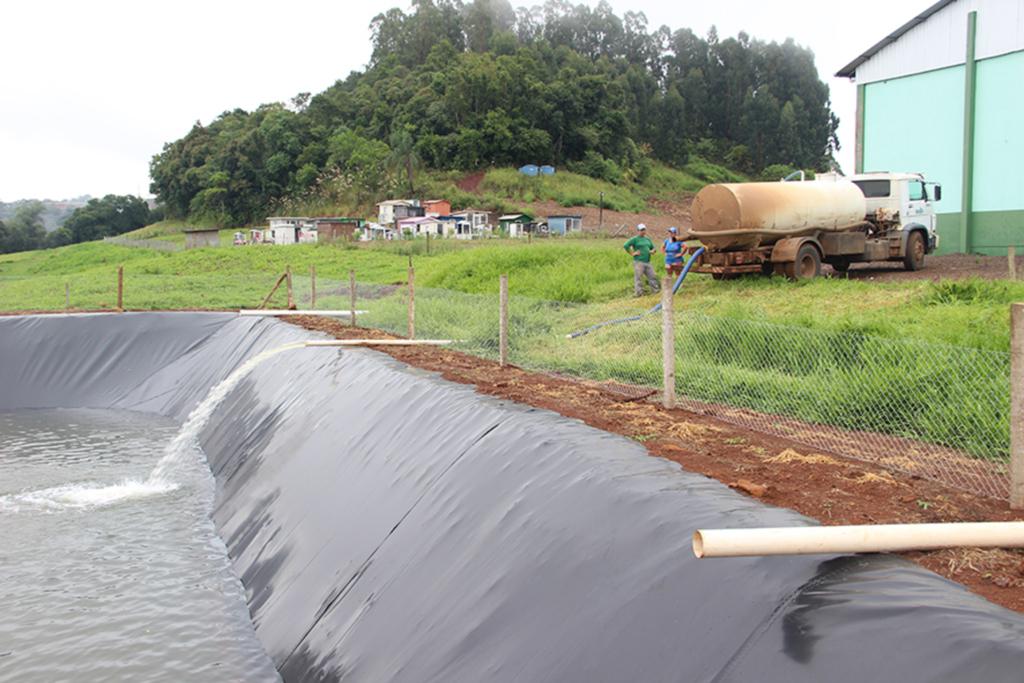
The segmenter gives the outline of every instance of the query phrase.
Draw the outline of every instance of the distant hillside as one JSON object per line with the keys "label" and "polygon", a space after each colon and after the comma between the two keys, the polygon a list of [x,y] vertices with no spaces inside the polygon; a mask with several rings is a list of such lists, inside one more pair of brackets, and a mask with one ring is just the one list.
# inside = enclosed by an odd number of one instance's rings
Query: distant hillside
{"label": "distant hillside", "polygon": [[[47,208],[41,215],[48,233],[60,227],[76,208],[85,206],[92,197],[88,194],[72,199],[65,199],[57,201],[48,199],[38,200]],[[13,218],[19,207],[25,203],[37,201],[33,199],[22,199],[8,203],[0,201],[0,221],[6,221]]]}
{"label": "distant hillside", "polygon": [[371,25],[374,51],[367,71],[351,73],[320,94],[298,93],[290,103],[264,104],[254,111],[229,110],[207,125],[197,123],[185,137],[167,144],[151,163],[152,184],[169,217],[226,227],[258,222],[281,210],[283,201],[326,214],[329,207],[365,207],[383,199],[415,195],[422,169],[468,173],[500,167],[545,163],[620,186],[644,181],[656,162],[680,170],[695,157],[755,176],[771,165],[788,165],[807,170],[825,170],[836,147],[838,119],[830,108],[828,87],[819,78],[812,53],[788,40],[782,44],[757,40],[745,33],[721,40],[713,29],[704,39],[687,29],[648,28],[645,15],[629,11],[617,18],[605,2],[596,7],[547,2],[543,15],[502,2],[464,4],[456,0],[415,3],[408,14],[396,8],[376,16]]}

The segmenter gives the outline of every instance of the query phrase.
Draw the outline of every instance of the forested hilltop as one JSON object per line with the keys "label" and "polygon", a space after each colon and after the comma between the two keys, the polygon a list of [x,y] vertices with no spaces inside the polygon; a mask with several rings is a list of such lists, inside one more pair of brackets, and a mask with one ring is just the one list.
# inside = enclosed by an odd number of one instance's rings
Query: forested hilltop
{"label": "forested hilltop", "polygon": [[828,87],[819,79],[811,52],[791,41],[766,43],[743,34],[719,40],[714,28],[702,39],[688,29],[649,28],[644,13],[627,11],[620,19],[604,1],[595,8],[550,0],[542,6],[513,8],[507,0],[418,0],[409,14],[395,8],[377,16],[371,24],[373,48],[370,64],[318,94],[300,93],[289,104],[265,104],[252,113],[236,108],[167,145],[151,162],[151,189],[171,217],[231,226],[262,221],[286,197],[306,196],[323,208],[363,205],[414,191],[418,168],[472,172],[496,166],[550,164],[616,183],[641,182],[656,161],[681,169],[693,155],[750,174],[776,164],[824,171],[837,148],[838,119],[830,108]]}

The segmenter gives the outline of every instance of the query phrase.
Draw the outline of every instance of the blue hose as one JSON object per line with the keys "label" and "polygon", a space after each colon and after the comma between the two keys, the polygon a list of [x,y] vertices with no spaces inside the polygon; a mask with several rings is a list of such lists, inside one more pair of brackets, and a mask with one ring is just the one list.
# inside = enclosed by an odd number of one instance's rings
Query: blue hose
{"label": "blue hose", "polygon": [[[568,334],[567,338],[573,339],[584,335],[591,331],[606,325],[610,324],[634,321],[656,312],[662,308],[660,301],[654,308],[643,314],[636,316],[603,322],[597,324],[578,332]],[[696,260],[706,249],[702,246],[694,252],[688,260],[673,287],[672,292],[674,295],[687,275],[692,265]]]}

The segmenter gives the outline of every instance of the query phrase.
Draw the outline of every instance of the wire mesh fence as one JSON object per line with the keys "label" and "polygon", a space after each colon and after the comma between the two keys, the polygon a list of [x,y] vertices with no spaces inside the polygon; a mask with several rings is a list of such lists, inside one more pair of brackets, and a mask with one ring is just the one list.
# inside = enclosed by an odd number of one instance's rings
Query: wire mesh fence
{"label": "wire mesh fence", "polygon": [[[1009,498],[1010,353],[960,348],[716,317],[679,311],[675,315],[675,380],[678,406],[815,448],[879,464],[885,468],[937,480],[963,490],[1002,499]],[[662,391],[661,316],[629,303],[573,304],[512,296],[508,305],[508,360],[521,368],[605,384],[608,389],[635,396]],[[415,292],[415,337],[456,340],[455,348],[489,360],[499,358],[499,297],[416,287]],[[409,292],[406,285],[356,284],[358,325],[408,336]],[[317,280],[317,309],[351,307],[349,282]],[[624,321],[605,324],[575,338],[568,336],[608,321]]]}
{"label": "wire mesh fence", "polygon": [[129,247],[153,249],[163,251],[176,252],[183,251],[185,247],[184,243],[166,240],[148,239],[135,239],[117,236],[107,236],[103,238],[104,242]]}
{"label": "wire mesh fence", "polygon": [[[1010,354],[738,320],[677,311],[674,330],[676,402],[679,406],[803,444],[940,481],[965,490],[1002,499],[1009,498],[1010,402]],[[634,397],[662,392],[662,317],[627,301],[583,305],[513,296],[508,301],[508,362],[523,368],[601,384],[606,389]],[[225,287],[222,274],[162,275],[140,272],[125,278],[124,307],[132,310],[163,308],[257,308],[278,283],[266,306],[280,309],[288,306],[287,287],[276,274],[231,276],[231,287]],[[499,296],[415,287],[415,337],[452,340],[456,349],[491,360],[499,359]],[[42,287],[38,278],[6,278],[2,285],[14,301],[25,300],[31,288],[42,309],[96,310],[116,305],[117,275],[102,278],[77,276]],[[404,336],[409,334],[409,289],[407,285],[357,283],[354,290],[358,325]],[[351,281],[291,274],[291,303],[302,311],[314,308],[347,311],[353,307]]]}

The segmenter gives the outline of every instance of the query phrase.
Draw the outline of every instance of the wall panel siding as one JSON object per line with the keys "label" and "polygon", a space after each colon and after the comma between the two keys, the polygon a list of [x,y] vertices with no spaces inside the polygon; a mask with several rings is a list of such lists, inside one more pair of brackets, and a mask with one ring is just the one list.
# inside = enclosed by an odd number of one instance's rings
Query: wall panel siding
{"label": "wall panel siding", "polygon": [[979,62],[977,66],[977,96],[974,169],[974,208],[976,212],[1008,211],[1024,209],[1024,124],[1024,58],[1024,51]]}
{"label": "wall panel siding", "polygon": [[961,153],[963,134],[963,93],[964,67],[961,66],[872,84],[865,87],[864,154],[864,171],[923,172],[929,180],[943,183],[943,197],[938,207],[942,213],[960,212],[961,203]]}
{"label": "wall panel siding", "polygon": [[885,47],[857,69],[856,78],[857,83],[871,83],[944,68],[965,63],[967,36],[967,14],[977,10],[976,59],[983,60],[1010,53],[1024,50],[1024,0],[960,0],[944,8]]}
{"label": "wall panel siding", "polygon": [[967,25],[966,12],[960,7],[967,3],[961,2],[954,3],[933,15],[925,22],[913,28],[893,43],[885,47],[857,69],[856,77],[857,83],[871,83],[944,68],[964,63]]}

